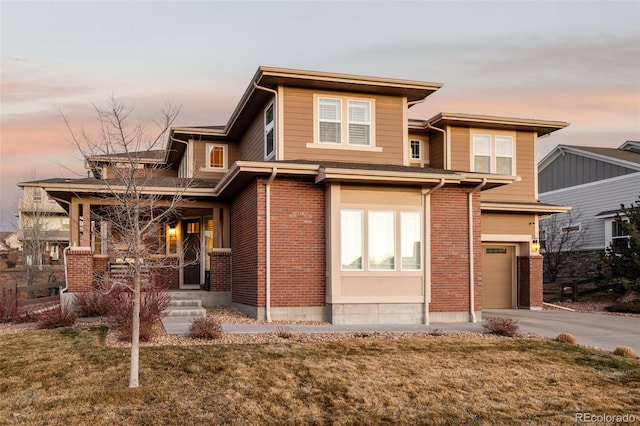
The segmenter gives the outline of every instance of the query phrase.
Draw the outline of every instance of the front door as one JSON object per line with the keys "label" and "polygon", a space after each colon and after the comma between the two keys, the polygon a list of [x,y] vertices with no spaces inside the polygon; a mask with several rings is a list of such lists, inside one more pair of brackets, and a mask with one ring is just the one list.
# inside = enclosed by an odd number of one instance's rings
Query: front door
{"label": "front door", "polygon": [[183,244],[183,285],[186,287],[200,286],[202,282],[201,277],[201,266],[200,257],[201,249],[200,226],[200,219],[185,219],[182,223],[183,228],[181,233],[184,237]]}

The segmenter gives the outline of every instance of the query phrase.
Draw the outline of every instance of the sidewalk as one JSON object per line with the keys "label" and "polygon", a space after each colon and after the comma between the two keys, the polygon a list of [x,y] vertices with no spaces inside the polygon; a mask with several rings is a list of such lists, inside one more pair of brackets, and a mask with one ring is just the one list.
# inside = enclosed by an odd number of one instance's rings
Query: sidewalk
{"label": "sidewalk", "polygon": [[[275,333],[283,329],[289,332],[296,333],[352,333],[365,332],[369,333],[378,332],[428,332],[436,330],[443,332],[483,332],[484,330],[480,323],[433,323],[429,325],[413,324],[377,324],[355,325],[333,325],[329,324],[319,325],[293,324],[222,324],[223,331],[226,333],[236,333],[240,334]],[[162,318],[163,325],[167,334],[187,334],[190,326],[190,320],[187,318],[171,317]]]}

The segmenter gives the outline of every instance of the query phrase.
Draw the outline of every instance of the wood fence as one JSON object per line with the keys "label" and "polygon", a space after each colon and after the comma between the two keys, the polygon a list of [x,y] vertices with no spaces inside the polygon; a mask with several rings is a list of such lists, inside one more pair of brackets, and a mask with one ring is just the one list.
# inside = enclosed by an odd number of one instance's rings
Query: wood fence
{"label": "wood fence", "polygon": [[28,286],[19,286],[15,285],[9,286],[3,286],[5,291],[12,292],[16,295],[16,303],[18,307],[50,302],[56,302],[60,300],[59,291],[60,287],[64,287],[65,283],[57,281],[59,282],[54,282]]}

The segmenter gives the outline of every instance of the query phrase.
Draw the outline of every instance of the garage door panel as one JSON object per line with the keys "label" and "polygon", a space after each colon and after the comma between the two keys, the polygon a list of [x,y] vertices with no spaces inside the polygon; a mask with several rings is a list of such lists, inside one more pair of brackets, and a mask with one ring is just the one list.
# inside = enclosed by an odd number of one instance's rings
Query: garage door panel
{"label": "garage door panel", "polygon": [[513,271],[515,248],[511,246],[483,245],[482,270],[483,304],[483,308],[512,308],[513,292]]}

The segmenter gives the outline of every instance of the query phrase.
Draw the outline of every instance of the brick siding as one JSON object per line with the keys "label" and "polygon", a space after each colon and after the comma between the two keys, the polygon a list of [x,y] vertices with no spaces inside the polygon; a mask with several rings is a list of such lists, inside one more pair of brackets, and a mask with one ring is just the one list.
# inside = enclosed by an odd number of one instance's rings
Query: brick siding
{"label": "brick siding", "polygon": [[232,257],[230,251],[218,251],[214,250],[210,255],[210,291],[215,292],[226,292],[231,291],[232,269]]}
{"label": "brick siding", "polygon": [[542,256],[533,256],[529,257],[517,257],[518,267],[519,297],[519,307],[543,308],[543,260]]}
{"label": "brick siding", "polygon": [[276,307],[325,306],[326,283],[325,194],[325,187],[316,185],[313,180],[293,179],[277,179],[272,182],[271,195],[271,306]]}
{"label": "brick siding", "polygon": [[[444,187],[431,195],[431,259],[432,277],[430,310],[434,312],[455,312],[468,311],[470,306],[469,287],[469,267],[468,188],[460,187]],[[480,194],[476,192],[473,196],[473,213],[474,239],[475,310],[481,310],[482,283],[481,278],[481,254]]]}
{"label": "brick siding", "polygon": [[93,253],[89,250],[80,250],[72,248],[67,252],[67,284],[69,292],[80,292],[89,291],[93,288],[94,276],[94,264]]}
{"label": "brick siding", "polygon": [[[271,186],[271,307],[324,306],[326,285],[325,270],[325,186],[317,186],[312,180],[275,178]],[[266,303],[265,290],[266,268],[265,258],[266,254],[265,207],[267,178],[257,179],[245,188],[234,200],[231,207],[231,230],[233,302],[246,304],[251,306],[264,307]]]}
{"label": "brick siding", "polygon": [[[232,280],[233,291],[232,302],[255,306],[264,306],[265,301],[264,288],[264,277],[265,270],[264,263],[264,244],[259,246],[258,241],[264,241],[264,179],[260,183],[256,180],[247,186],[233,200],[230,213],[230,235],[232,254],[232,267],[233,271]],[[259,194],[259,186],[262,186],[263,191]]]}

